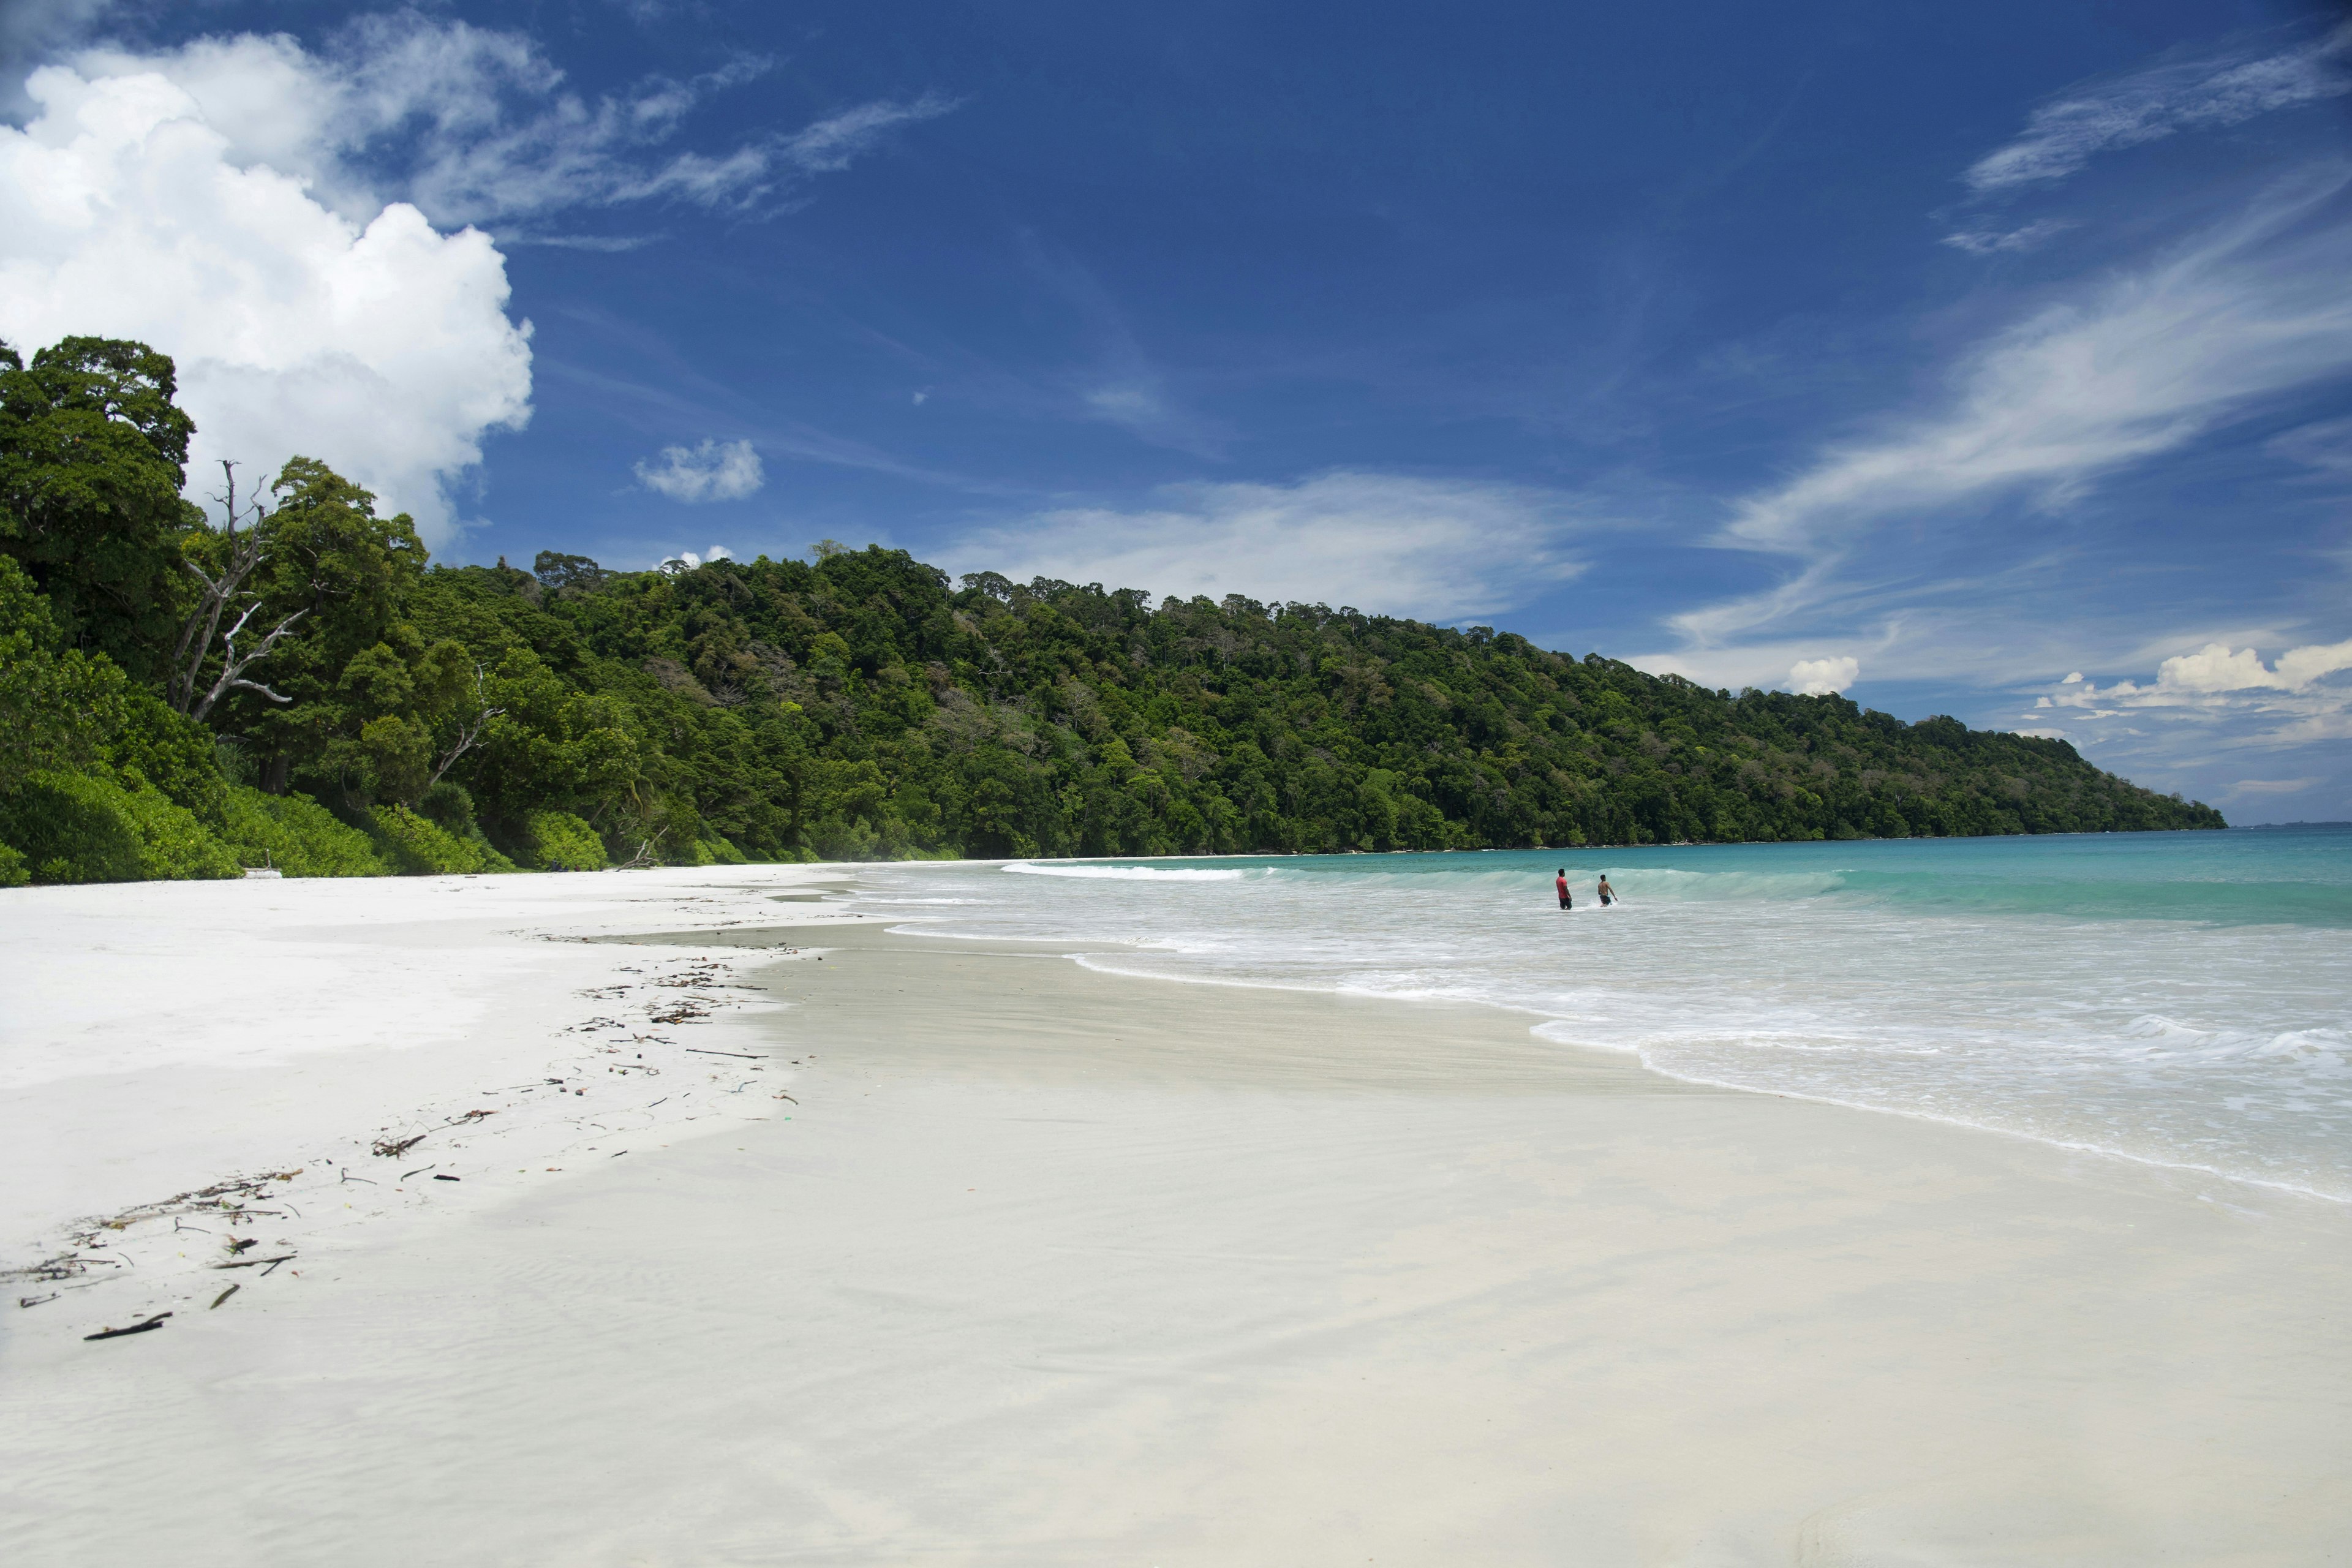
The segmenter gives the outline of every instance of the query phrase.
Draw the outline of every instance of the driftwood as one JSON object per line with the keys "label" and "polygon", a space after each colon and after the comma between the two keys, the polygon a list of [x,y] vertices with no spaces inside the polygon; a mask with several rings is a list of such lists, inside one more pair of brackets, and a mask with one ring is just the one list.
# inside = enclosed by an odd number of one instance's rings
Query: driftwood
{"label": "driftwood", "polygon": [[430,1179],[442,1182],[459,1182],[461,1178],[447,1174],[436,1174]]}
{"label": "driftwood", "polygon": [[404,1140],[379,1139],[372,1146],[372,1152],[380,1157],[396,1157],[424,1140],[429,1134],[418,1134]]}
{"label": "driftwood", "polygon": [[232,1284],[214,1299],[207,1310],[215,1310],[242,1288],[241,1282]]}
{"label": "driftwood", "polygon": [[742,1053],[695,1047],[684,1047],[687,1051],[696,1054],[706,1054],[758,1060],[766,1058],[755,1053]]}
{"label": "driftwood", "polygon": [[172,1312],[164,1311],[133,1325],[120,1329],[108,1329],[83,1336],[85,1341],[100,1341],[160,1329],[163,1321],[173,1316]]}
{"label": "driftwood", "polygon": [[275,1258],[250,1258],[218,1263],[209,1266],[216,1269],[234,1269],[269,1265],[273,1269],[276,1265],[295,1259],[298,1254],[285,1254]]}

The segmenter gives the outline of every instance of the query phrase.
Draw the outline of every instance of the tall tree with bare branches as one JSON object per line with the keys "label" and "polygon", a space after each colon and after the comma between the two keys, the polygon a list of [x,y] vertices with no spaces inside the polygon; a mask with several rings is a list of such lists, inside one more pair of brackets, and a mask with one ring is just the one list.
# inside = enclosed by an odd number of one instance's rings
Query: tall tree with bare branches
{"label": "tall tree with bare branches", "polygon": [[[292,700],[245,673],[270,653],[308,611],[299,607],[280,617],[269,631],[241,650],[236,642],[262,605],[258,597],[245,595],[244,584],[264,560],[262,524],[268,513],[258,498],[238,499],[235,462],[223,459],[226,491],[215,497],[226,514],[224,561],[214,574],[192,559],[183,563],[204,587],[199,603],[184,620],[173,651],[168,696],[173,710],[203,722],[224,696],[234,690],[251,690],[280,705]],[[241,597],[249,598],[227,631],[221,631],[219,623]],[[204,680],[207,666],[215,658],[215,643],[218,641],[217,671],[208,687]]]}

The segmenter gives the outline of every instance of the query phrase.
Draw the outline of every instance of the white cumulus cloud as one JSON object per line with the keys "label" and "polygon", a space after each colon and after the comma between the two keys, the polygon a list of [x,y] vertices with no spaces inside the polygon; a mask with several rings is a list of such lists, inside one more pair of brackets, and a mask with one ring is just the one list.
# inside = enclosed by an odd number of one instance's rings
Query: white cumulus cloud
{"label": "white cumulus cloud", "polygon": [[486,433],[521,426],[530,415],[529,326],[509,321],[504,259],[482,233],[440,234],[414,205],[394,202],[362,221],[321,205],[298,177],[260,163],[241,162],[194,98],[159,72],[98,76],[54,66],[33,73],[26,89],[38,110],[22,130],[0,126],[0,335],[27,353],[71,333],[142,339],[173,356],[198,432],[192,453],[191,493],[206,493],[217,484],[216,459],[236,458],[256,479],[296,453],[316,457],[378,491],[387,507],[411,510],[430,544],[446,545],[456,528],[443,483],[480,460]]}
{"label": "white cumulus cloud", "polygon": [[[401,11],[352,20],[310,48],[284,35],[206,37],[166,51],[89,47],[24,79],[29,113],[21,130],[0,124],[0,338],[28,353],[71,333],[141,339],[175,358],[184,404],[198,424],[189,493],[217,489],[216,458],[236,458],[252,480],[297,453],[318,458],[376,490],[386,507],[413,512],[429,545],[444,548],[458,531],[447,487],[481,460],[486,436],[525,424],[530,413],[530,325],[509,319],[506,263],[492,237],[463,225],[495,223],[507,241],[625,248],[643,237],[554,234],[541,226],[566,212],[657,200],[732,210],[761,206],[872,149],[895,127],[947,113],[954,104],[933,97],[851,105],[803,127],[708,151],[677,148],[677,132],[698,104],[766,70],[769,61],[744,56],[692,80],[652,77],[616,95],[579,94],[527,36]],[[54,47],[107,9],[94,1],[62,5],[38,28],[11,13],[0,33],[5,48]],[[705,497],[747,493],[740,460],[703,484]]]}
{"label": "white cumulus cloud", "polygon": [[1788,677],[1791,689],[1801,695],[1814,696],[1841,692],[1854,684],[1859,676],[1859,661],[1852,657],[1833,657],[1797,660],[1790,668]]}
{"label": "white cumulus cloud", "polygon": [[1525,602],[1582,569],[1565,551],[1563,540],[1578,521],[1573,501],[1554,492],[1494,483],[1341,470],[1288,484],[1212,483],[1167,487],[1158,506],[1143,510],[1066,509],[966,537],[952,552],[959,570],[995,570],[1019,581],[1040,575],[1183,596],[1239,595],[1262,601],[1310,601],[1446,622],[1489,615]]}
{"label": "white cumulus cloud", "polygon": [[2215,693],[2264,689],[2300,691],[2324,677],[2352,667],[2352,640],[2328,645],[2312,645],[2292,648],[2279,656],[2274,668],[2265,666],[2253,647],[2233,650],[2225,643],[2210,643],[2194,653],[2166,658],[2158,667],[2159,689],[2198,693]]}
{"label": "white cumulus cloud", "polygon": [[638,479],[649,489],[681,502],[695,503],[739,500],[757,492],[765,482],[761,461],[749,439],[726,443],[706,438],[698,447],[670,446],[663,449],[656,463],[638,462],[634,468]]}

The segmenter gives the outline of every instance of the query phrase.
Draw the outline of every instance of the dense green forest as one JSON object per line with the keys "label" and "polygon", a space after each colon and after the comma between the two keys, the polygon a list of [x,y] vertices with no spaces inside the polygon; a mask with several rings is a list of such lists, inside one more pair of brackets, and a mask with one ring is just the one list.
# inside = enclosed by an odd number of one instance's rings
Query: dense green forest
{"label": "dense green forest", "polygon": [[819,545],[811,558],[613,573],[583,557],[542,552],[530,569],[432,566],[410,523],[319,462],[296,458],[255,496],[227,490],[229,528],[181,498],[189,435],[169,359],[136,343],[72,338],[26,361],[0,345],[0,882],[225,876],[268,862],[293,875],[549,868],[760,859],[1301,852],[2221,827],[2215,809],[2145,791],[2090,766],[2063,742],[1969,730],[1948,717],[1908,724],[1838,697],[1717,691],[1477,627],[1461,631],[1315,605],[1161,600],[1139,590],[944,574],[901,552]]}

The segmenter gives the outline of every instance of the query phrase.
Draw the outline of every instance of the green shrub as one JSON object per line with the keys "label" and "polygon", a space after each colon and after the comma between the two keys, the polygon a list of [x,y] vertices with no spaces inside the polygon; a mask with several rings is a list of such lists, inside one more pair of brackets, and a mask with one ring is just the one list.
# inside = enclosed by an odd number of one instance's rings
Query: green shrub
{"label": "green shrub", "polygon": [[579,816],[566,812],[550,810],[529,813],[526,818],[530,863],[536,869],[551,871],[590,871],[604,869],[608,863],[604,846],[592,827]]}
{"label": "green shrub", "polygon": [[415,810],[446,832],[462,838],[473,835],[478,825],[471,793],[454,782],[444,780],[433,784],[417,802]]}
{"label": "green shrub", "polygon": [[140,877],[139,837],[121,803],[122,790],[110,783],[73,773],[42,773],[32,775],[0,805],[0,836],[19,847],[35,881],[47,884],[136,880]]}
{"label": "green shrub", "polygon": [[402,874],[467,874],[515,871],[517,866],[478,836],[459,837],[416,813],[399,805],[376,805],[370,813],[378,851]]}
{"label": "green shrub", "polygon": [[0,844],[0,889],[27,886],[31,879],[30,871],[23,855],[7,845]]}
{"label": "green shrub", "polygon": [[317,803],[303,795],[275,796],[240,784],[230,789],[225,807],[225,841],[244,866],[269,866],[291,877],[378,876],[391,873],[368,836],[342,823]]}
{"label": "green shrub", "polygon": [[147,689],[132,686],[123,693],[121,722],[106,740],[101,752],[119,775],[132,775],[173,803],[186,808],[208,826],[216,829],[222,823],[228,785],[223,774],[215,737],[200,724],[174,711]]}
{"label": "green shrub", "polygon": [[121,724],[126,680],[109,658],[65,649],[47,599],[12,557],[0,552],[0,792],[15,791],[31,773],[85,768],[94,760],[103,738]]}
{"label": "green shrub", "polygon": [[129,787],[102,777],[54,772],[35,773],[0,805],[0,836],[16,847],[36,882],[80,883],[185,878],[234,878],[241,873],[234,855],[190,813],[149,787]]}
{"label": "green shrub", "polygon": [[242,869],[235,855],[193,812],[152,788],[134,788],[122,791],[123,803],[138,838],[141,879],[220,879],[242,877]]}

